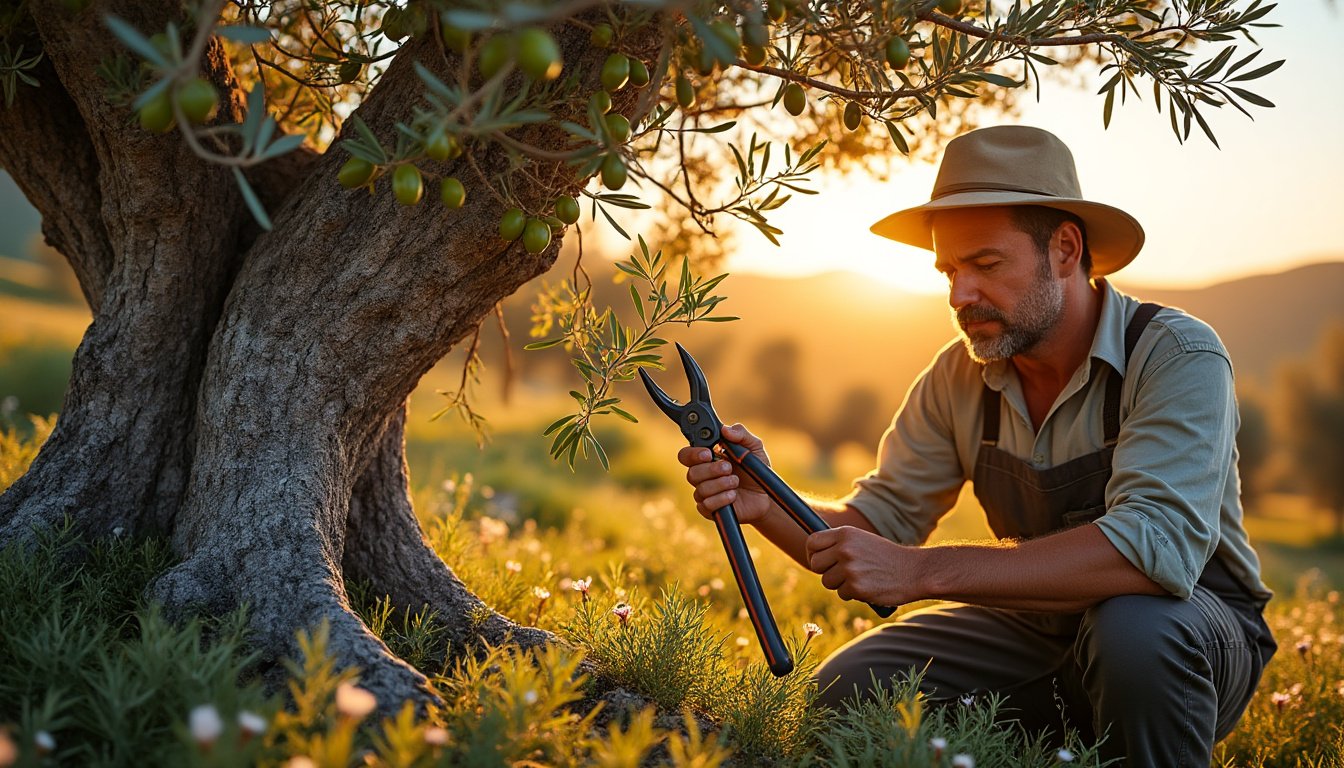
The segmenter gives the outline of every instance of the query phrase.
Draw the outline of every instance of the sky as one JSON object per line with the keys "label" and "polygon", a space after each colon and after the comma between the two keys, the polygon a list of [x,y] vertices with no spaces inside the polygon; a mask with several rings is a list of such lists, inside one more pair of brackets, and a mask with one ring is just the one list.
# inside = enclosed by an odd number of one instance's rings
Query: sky
{"label": "sky", "polygon": [[[1172,133],[1167,115],[1155,112],[1149,84],[1143,101],[1116,107],[1109,129],[1103,129],[1101,95],[1046,82],[1039,103],[1029,98],[1014,123],[1041,127],[1058,135],[1073,151],[1085,197],[1120,207],[1135,216],[1145,228],[1148,242],[1139,257],[1118,276],[1131,285],[1197,287],[1249,275],[1281,271],[1300,264],[1344,258],[1344,83],[1337,75],[1344,38],[1344,7],[1326,0],[1283,0],[1268,19],[1283,26],[1256,34],[1265,51],[1257,61],[1288,60],[1278,71],[1251,83],[1251,89],[1276,104],[1275,109],[1250,108],[1254,122],[1230,107],[1205,113],[1223,149],[1215,149],[1196,128],[1183,146]],[[932,254],[871,235],[867,227],[890,212],[926,202],[937,168],[894,156],[890,178],[884,184],[865,174],[817,177],[815,197],[796,196],[780,211],[781,247],[775,248],[748,227],[743,229],[725,267],[729,272],[801,275],[837,269],[853,270],[906,289],[932,293],[945,291],[945,280],[932,269]]]}

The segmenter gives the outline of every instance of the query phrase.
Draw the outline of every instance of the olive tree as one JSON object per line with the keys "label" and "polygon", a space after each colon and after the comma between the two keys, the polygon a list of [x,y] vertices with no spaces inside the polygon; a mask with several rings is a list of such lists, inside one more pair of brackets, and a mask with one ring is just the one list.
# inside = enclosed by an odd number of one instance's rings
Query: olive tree
{"label": "olive tree", "polygon": [[[644,242],[700,248],[723,215],[743,219],[771,240],[780,236],[776,213],[820,165],[922,151],[974,119],[978,105],[1001,108],[1050,69],[1100,72],[1104,118],[1125,98],[1154,99],[1182,140],[1217,106],[1269,105],[1244,84],[1274,69],[1250,38],[1273,6],[1239,0],[1043,0],[1036,2],[933,0],[642,0],[279,0],[23,0],[0,5],[0,161],[41,214],[44,237],[72,266],[94,318],[77,350],[59,422],[29,470],[0,497],[0,542],[24,542],[66,520],[84,535],[162,533],[181,559],[152,589],[168,611],[219,613],[246,602],[257,648],[273,657],[291,653],[296,630],[326,621],[338,663],[356,666],[385,707],[428,695],[424,676],[391,654],[350,610],[344,583],[358,577],[402,607],[433,607],[455,649],[487,642],[545,643],[549,636],[491,611],[426,546],[408,498],[403,436],[407,396],[430,366],[473,335],[502,299],[553,265],[560,242],[583,212],[629,236],[626,210],[654,206],[672,214],[632,247],[630,324],[592,303],[581,271],[542,298],[541,347],[566,342],[578,368],[578,409],[552,427],[553,454],[604,456],[590,429],[592,418],[619,415],[616,385],[658,358],[660,324],[714,319],[717,280],[674,265]],[[447,405],[471,410],[459,392]]]}

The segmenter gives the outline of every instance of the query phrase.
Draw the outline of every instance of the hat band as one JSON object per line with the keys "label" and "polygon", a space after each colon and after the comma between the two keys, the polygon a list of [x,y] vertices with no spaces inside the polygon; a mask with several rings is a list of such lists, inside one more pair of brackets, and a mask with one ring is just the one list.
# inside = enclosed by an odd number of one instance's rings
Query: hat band
{"label": "hat band", "polygon": [[944,185],[934,191],[931,200],[937,200],[950,195],[966,192],[991,192],[1000,191],[1024,193],[1050,197],[1060,197],[1060,195],[1035,189],[1009,185],[994,185],[981,182],[970,182],[966,183]]}

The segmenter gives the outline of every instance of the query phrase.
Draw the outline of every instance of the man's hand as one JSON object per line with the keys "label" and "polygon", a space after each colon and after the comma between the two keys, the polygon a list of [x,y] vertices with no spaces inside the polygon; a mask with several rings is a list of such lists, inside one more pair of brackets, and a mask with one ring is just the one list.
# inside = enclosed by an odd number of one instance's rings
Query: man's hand
{"label": "man's hand", "polygon": [[[772,502],[759,486],[724,457],[715,455],[709,448],[687,446],[679,451],[678,460],[687,467],[686,480],[694,489],[693,497],[697,504],[697,511],[706,518],[712,518],[715,512],[729,504],[733,505],[739,522],[743,524],[756,524],[765,519]],[[766,464],[770,463],[761,440],[747,431],[741,424],[725,425],[721,433],[726,440],[742,445]]]}
{"label": "man's hand", "polygon": [[806,540],[807,564],[810,570],[822,575],[822,584],[845,599],[895,607],[923,598],[916,592],[915,579],[918,571],[915,561],[919,554],[919,548],[902,546],[877,534],[849,526],[843,526],[811,534]]}

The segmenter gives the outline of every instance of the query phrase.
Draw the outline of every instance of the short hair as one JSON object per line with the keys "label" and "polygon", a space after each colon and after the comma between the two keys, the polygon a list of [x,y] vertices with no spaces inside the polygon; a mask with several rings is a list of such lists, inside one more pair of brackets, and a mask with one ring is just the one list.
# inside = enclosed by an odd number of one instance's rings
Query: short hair
{"label": "short hair", "polygon": [[1014,225],[1021,231],[1031,237],[1041,255],[1047,254],[1050,242],[1054,234],[1063,223],[1070,222],[1075,224],[1082,235],[1083,251],[1080,263],[1085,275],[1091,277],[1092,259],[1087,239],[1087,231],[1083,220],[1075,214],[1063,210],[1037,205],[1008,206]]}

